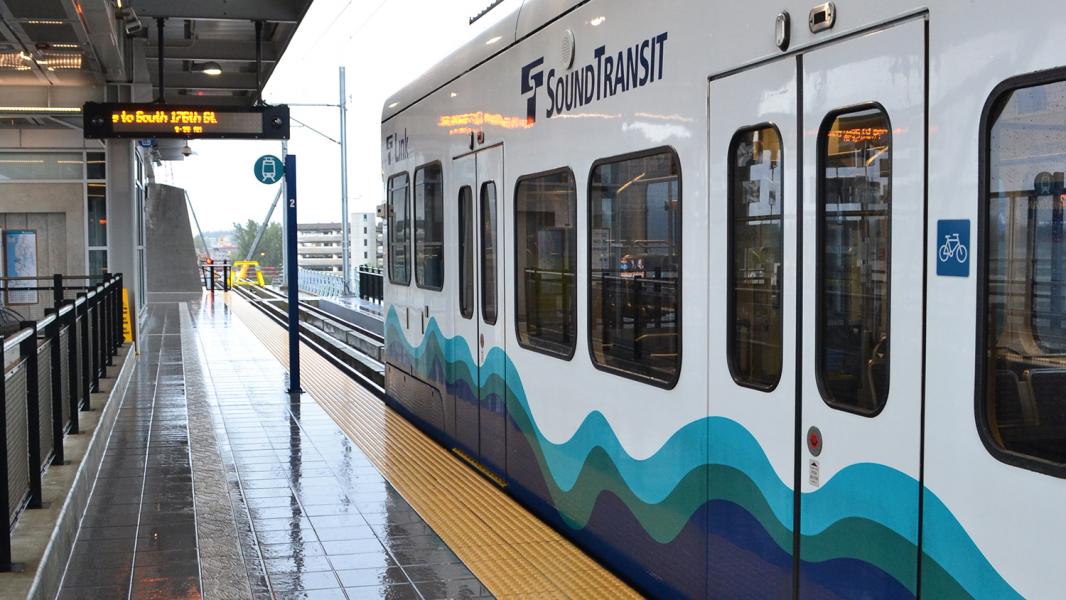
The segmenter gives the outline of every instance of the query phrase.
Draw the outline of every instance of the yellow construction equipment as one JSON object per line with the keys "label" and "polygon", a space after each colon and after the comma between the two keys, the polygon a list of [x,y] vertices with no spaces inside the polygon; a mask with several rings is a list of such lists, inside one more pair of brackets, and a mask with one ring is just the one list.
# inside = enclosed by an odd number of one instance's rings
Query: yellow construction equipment
{"label": "yellow construction equipment", "polygon": [[[230,283],[230,287],[242,285],[248,286],[251,285],[265,286],[265,283],[261,268],[258,261],[234,261],[233,267],[230,271]],[[255,280],[250,279],[248,275],[249,270],[254,267],[255,271]]]}

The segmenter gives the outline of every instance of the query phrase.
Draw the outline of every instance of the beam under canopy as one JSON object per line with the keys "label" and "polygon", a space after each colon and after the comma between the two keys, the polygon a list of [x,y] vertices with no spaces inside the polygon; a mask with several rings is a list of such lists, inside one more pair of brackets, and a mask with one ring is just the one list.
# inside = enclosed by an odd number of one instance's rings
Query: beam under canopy
{"label": "beam under canopy", "polygon": [[247,21],[260,20],[279,23],[298,23],[311,2],[303,0],[137,0],[134,8],[139,17],[215,20],[243,20]]}

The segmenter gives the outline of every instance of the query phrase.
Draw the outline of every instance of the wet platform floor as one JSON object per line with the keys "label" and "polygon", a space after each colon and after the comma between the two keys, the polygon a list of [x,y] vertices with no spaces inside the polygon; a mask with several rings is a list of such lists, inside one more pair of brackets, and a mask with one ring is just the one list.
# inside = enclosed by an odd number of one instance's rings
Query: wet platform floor
{"label": "wet platform floor", "polygon": [[60,598],[397,598],[471,598],[491,594],[309,394],[292,399],[285,391],[285,369],[246,331],[234,338],[228,310],[206,297],[203,302],[150,304],[133,378],[125,395],[62,585]]}

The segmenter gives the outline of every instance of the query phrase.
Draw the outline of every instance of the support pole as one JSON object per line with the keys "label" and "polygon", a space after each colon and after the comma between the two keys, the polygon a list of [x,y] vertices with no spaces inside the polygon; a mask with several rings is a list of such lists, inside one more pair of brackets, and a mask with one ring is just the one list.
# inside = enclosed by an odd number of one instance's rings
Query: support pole
{"label": "support pole", "polygon": [[245,258],[246,262],[252,260],[257,250],[266,229],[269,225],[270,220],[278,202],[282,196],[285,190],[285,186],[280,186],[274,199],[269,208],[266,216],[257,232],[256,236]]}
{"label": "support pole", "polygon": [[256,88],[255,105],[263,105],[262,94],[262,36],[263,22],[260,20],[255,20],[256,51],[256,60],[255,64],[256,74]]}
{"label": "support pole", "polygon": [[[3,450],[5,459],[0,462],[0,504],[6,525],[9,503],[9,462],[6,457],[8,445],[7,434],[6,385],[0,385],[0,405],[6,408],[0,411],[0,446]],[[10,528],[6,526],[0,529],[0,572],[8,572],[13,571],[10,532]],[[4,337],[0,334],[0,348],[3,348]]]}
{"label": "support pole", "polygon": [[288,306],[289,375],[289,394],[303,394],[300,382],[299,327],[298,311],[299,307],[299,289],[297,251],[296,247],[297,237],[297,196],[296,155],[286,155],[285,160],[286,212],[286,241],[288,260],[286,267],[286,275]]}
{"label": "support pole", "polygon": [[157,26],[158,60],[158,87],[159,93],[157,99],[158,103],[166,103],[165,75],[164,71],[165,49],[165,33],[164,35],[165,18],[160,17],[156,19]]}
{"label": "support pole", "polygon": [[343,295],[351,296],[351,243],[348,202],[348,169],[346,109],[346,74],[344,66],[339,66],[339,89],[340,123],[341,179],[342,245]]}
{"label": "support pole", "polygon": [[[282,267],[284,276],[287,277],[289,267],[288,263],[289,259],[288,247],[289,243],[289,225],[288,221],[289,215],[289,211],[285,209],[282,214],[283,237],[282,250]],[[283,164],[287,164],[288,150],[288,142],[283,140],[281,144],[282,160]],[[287,184],[283,184],[283,189],[287,189]],[[296,256],[294,253],[293,260],[296,260]]]}

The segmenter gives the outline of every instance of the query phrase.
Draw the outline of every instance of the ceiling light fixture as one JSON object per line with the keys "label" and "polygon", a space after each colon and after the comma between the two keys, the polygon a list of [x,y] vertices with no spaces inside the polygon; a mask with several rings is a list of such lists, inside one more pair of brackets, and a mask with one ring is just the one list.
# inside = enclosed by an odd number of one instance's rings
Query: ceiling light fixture
{"label": "ceiling light fixture", "polygon": [[223,70],[219,63],[212,61],[201,64],[201,71],[205,74],[211,76],[217,76],[222,74]]}
{"label": "ceiling light fixture", "polygon": [[51,113],[70,114],[79,114],[83,110],[79,107],[29,107],[7,106],[0,106],[0,113],[28,113],[47,114]]}

